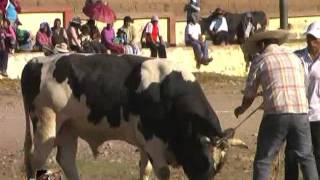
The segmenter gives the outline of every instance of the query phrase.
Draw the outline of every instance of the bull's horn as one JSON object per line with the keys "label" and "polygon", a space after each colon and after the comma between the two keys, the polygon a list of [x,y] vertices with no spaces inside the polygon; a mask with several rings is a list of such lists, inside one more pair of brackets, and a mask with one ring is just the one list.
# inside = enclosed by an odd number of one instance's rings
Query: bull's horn
{"label": "bull's horn", "polygon": [[233,138],[229,139],[228,140],[228,144],[232,146],[235,146],[244,148],[248,149],[248,145],[247,147],[246,143],[239,139]]}

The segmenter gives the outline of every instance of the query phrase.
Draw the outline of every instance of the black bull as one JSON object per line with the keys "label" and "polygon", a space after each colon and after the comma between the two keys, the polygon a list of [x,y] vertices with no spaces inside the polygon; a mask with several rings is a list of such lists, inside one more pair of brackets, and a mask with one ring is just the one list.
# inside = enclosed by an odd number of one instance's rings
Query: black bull
{"label": "black bull", "polygon": [[[227,20],[229,37],[229,43],[237,43],[241,44],[244,42],[244,38],[243,25],[245,20],[246,22],[246,13],[248,12],[242,13],[233,13],[227,12],[224,14]],[[254,26],[257,29],[254,31],[261,30],[265,30],[267,25],[268,21],[266,14],[262,11],[251,11],[252,17],[252,22]],[[201,19],[200,23],[202,32],[207,33],[209,29],[209,27],[212,21],[215,16],[215,13],[213,13],[209,16]]]}

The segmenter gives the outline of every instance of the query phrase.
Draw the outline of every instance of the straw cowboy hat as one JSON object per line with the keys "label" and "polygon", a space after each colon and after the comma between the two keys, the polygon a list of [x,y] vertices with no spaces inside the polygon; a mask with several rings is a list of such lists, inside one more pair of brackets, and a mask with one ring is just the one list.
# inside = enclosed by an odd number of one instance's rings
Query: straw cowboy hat
{"label": "straw cowboy hat", "polygon": [[276,39],[278,40],[280,45],[286,42],[287,41],[290,34],[289,31],[285,30],[273,30],[271,31],[266,31],[258,32],[254,34],[246,41],[244,45],[245,49],[248,53],[253,54],[258,52],[257,42],[262,40],[269,39]]}
{"label": "straw cowboy hat", "polygon": [[65,53],[69,52],[68,47],[66,43],[62,43],[60,44],[56,44],[54,50],[55,51],[61,53]]}

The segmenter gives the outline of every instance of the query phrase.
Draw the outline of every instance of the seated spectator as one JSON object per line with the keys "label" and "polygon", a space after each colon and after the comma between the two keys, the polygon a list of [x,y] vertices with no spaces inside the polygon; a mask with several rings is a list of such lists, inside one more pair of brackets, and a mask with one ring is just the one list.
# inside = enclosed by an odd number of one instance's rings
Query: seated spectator
{"label": "seated spectator", "polygon": [[[16,32],[17,44],[16,42],[17,46],[16,49],[19,51],[31,51],[32,49],[32,40],[31,33],[27,30],[22,29],[17,26]],[[22,24],[18,24],[16,25],[20,25]]]}
{"label": "seated spectator", "polygon": [[47,50],[52,49],[51,34],[50,27],[49,29],[49,24],[46,22],[44,22],[40,24],[40,27],[36,35],[36,40],[35,44],[34,49],[39,50],[46,52]]}
{"label": "seated spectator", "polygon": [[193,49],[195,56],[196,61],[197,63],[196,67],[199,69],[201,65],[201,64],[208,65],[211,60],[212,62],[212,58],[208,58],[208,46],[205,40],[206,39],[202,39],[201,32],[201,28],[199,23],[198,22],[198,18],[196,17],[192,17],[190,22],[187,24],[185,32],[185,41],[186,45],[191,46]]}
{"label": "seated spectator", "polygon": [[209,27],[209,33],[213,42],[213,44],[218,45],[224,45],[228,44],[229,41],[228,28],[227,22],[225,17],[224,16],[224,12],[222,9],[218,8],[214,11],[215,16],[211,23]]}
{"label": "seated spectator", "polygon": [[64,43],[67,44],[68,42],[68,37],[66,31],[62,26],[61,28],[61,20],[58,18],[57,17],[54,21],[54,25],[51,29],[52,33],[52,44],[54,47],[58,44]]}
{"label": "seated spectator", "polygon": [[159,19],[158,16],[154,16],[151,18],[151,22],[147,23],[142,34],[141,41],[143,43],[145,42],[146,47],[150,48],[151,53],[151,57],[155,57],[159,56],[161,58],[166,58],[167,56],[164,42],[162,38],[159,34],[160,29],[158,23]]}
{"label": "seated spectator", "polygon": [[114,43],[115,36],[115,32],[113,27],[113,23],[107,23],[106,27],[104,27],[101,33],[101,41],[105,46],[105,47],[111,51],[111,53],[119,54],[123,54],[124,53],[124,49],[123,45]]}
{"label": "seated spectator", "polygon": [[86,24],[89,28],[89,33],[91,40],[97,39],[101,39],[100,32],[98,28],[95,23],[95,20],[91,19],[89,19]]}
{"label": "seated spectator", "polygon": [[[83,49],[83,52],[88,53],[106,53],[106,49],[105,46],[100,43],[100,39],[94,38],[96,39],[91,39],[90,34],[90,29],[88,25],[89,24],[86,24],[81,26],[81,45]],[[100,35],[99,36],[100,38]]]}
{"label": "seated spectator", "polygon": [[4,19],[3,22],[3,26],[5,30],[6,44],[7,44],[9,49],[11,53],[13,53],[16,46],[16,34],[8,19]]}
{"label": "seated spectator", "polygon": [[83,51],[81,44],[81,39],[79,33],[79,29],[81,26],[81,21],[80,17],[74,17],[69,24],[69,27],[67,29],[67,34],[69,42],[69,46],[72,51],[81,52]]}
{"label": "seated spectator", "polygon": [[137,42],[136,37],[136,32],[134,26],[132,25],[134,21],[130,16],[125,16],[124,19],[124,23],[122,27],[121,26],[122,31],[126,34],[126,39],[124,43],[124,44],[128,46],[128,50],[130,48],[132,49],[129,51],[133,52],[129,54],[139,54],[140,52],[140,50],[136,42]]}

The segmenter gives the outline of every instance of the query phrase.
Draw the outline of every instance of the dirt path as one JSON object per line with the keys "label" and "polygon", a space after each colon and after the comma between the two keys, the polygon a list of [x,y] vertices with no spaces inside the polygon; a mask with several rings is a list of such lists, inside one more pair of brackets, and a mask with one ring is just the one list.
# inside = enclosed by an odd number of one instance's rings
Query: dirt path
{"label": "dirt path", "polygon": [[[22,164],[23,156],[21,151],[23,146],[25,122],[21,97],[20,93],[19,82],[15,81],[7,81],[1,80],[0,83],[0,173],[0,179],[21,179],[23,175],[23,168]],[[81,175],[82,179],[108,180],[109,179],[137,179],[138,175],[138,155],[135,151],[135,148],[122,142],[114,141],[106,143],[102,148],[106,151],[96,160],[93,159],[86,143],[82,142],[80,144],[77,162]],[[218,115],[224,128],[233,127],[239,122],[233,115],[233,110],[241,101],[242,96],[240,91],[243,87],[244,79],[234,78],[230,78],[208,75],[202,75],[197,78],[202,82],[202,86],[209,101]],[[252,162],[255,149],[256,135],[261,116],[261,111],[255,114],[242,126],[237,131],[236,136],[242,139],[249,145],[249,149],[231,148],[227,161],[221,172],[216,177],[217,180],[245,180],[250,179],[252,171]],[[171,179],[185,179],[181,169],[173,171]],[[50,167],[57,168],[53,156],[48,163]],[[258,100],[248,112],[258,105],[260,100]]]}

